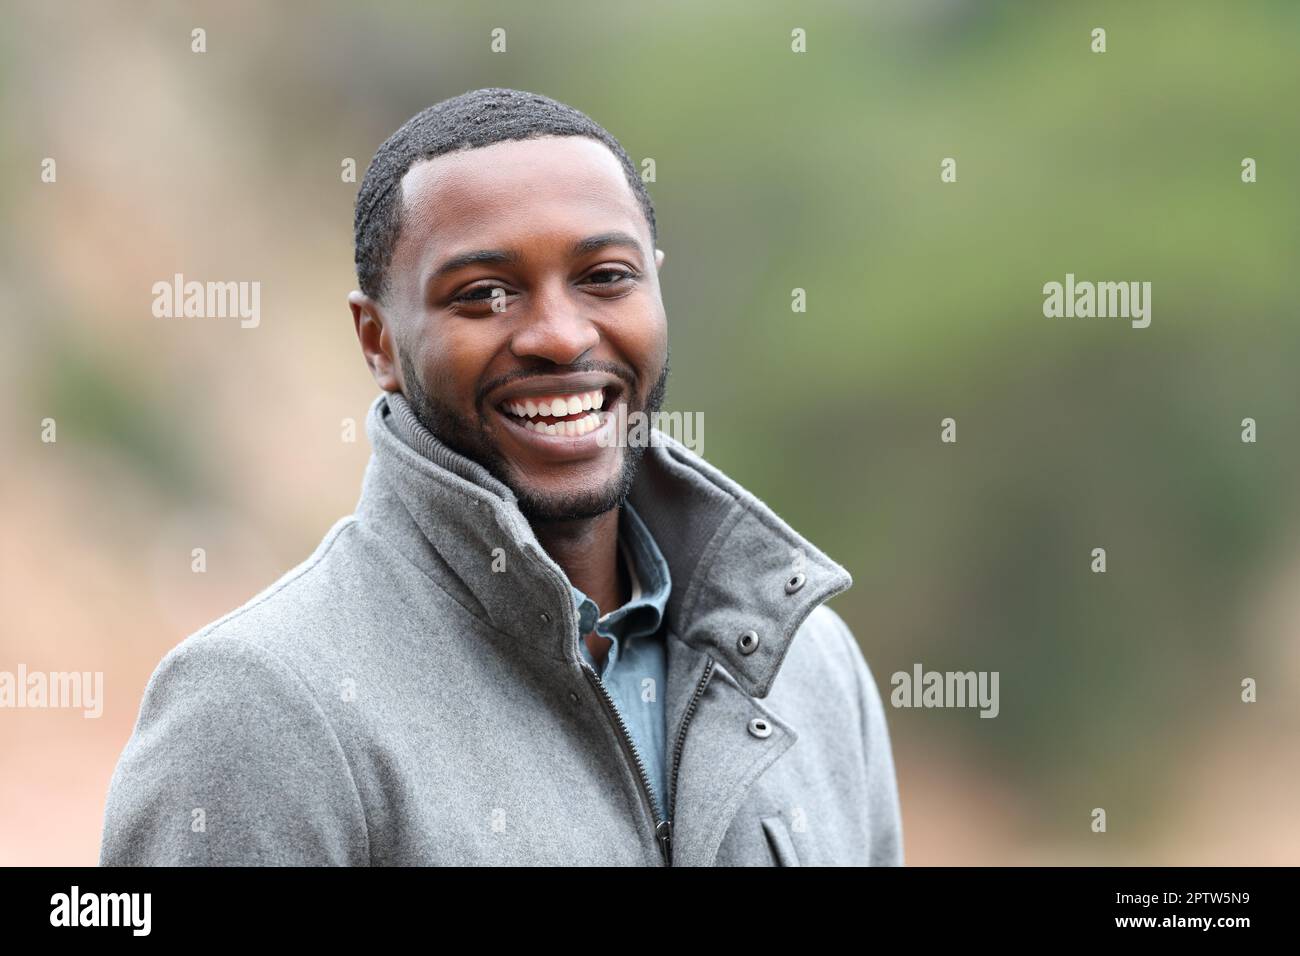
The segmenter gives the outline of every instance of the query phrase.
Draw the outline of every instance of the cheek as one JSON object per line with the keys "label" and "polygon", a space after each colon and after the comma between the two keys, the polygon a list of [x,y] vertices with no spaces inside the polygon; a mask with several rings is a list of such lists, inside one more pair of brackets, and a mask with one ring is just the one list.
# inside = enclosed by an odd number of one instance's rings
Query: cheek
{"label": "cheek", "polygon": [[667,324],[662,309],[636,315],[636,319],[622,322],[608,329],[614,345],[642,376],[655,372],[663,365],[667,351]]}
{"label": "cheek", "polygon": [[664,365],[667,359],[668,339],[666,321],[661,319],[648,324],[641,336],[639,358],[642,368],[642,374],[647,377],[646,388],[652,387],[659,371]]}
{"label": "cheek", "polygon": [[659,357],[659,364],[663,363],[667,356],[668,342],[667,323],[664,321],[659,324],[656,340],[657,353]]}
{"label": "cheek", "polygon": [[482,382],[485,369],[493,353],[491,346],[471,330],[457,327],[457,323],[431,323],[425,330],[419,359],[428,388],[443,402],[456,407],[468,408],[474,401],[477,386]]}

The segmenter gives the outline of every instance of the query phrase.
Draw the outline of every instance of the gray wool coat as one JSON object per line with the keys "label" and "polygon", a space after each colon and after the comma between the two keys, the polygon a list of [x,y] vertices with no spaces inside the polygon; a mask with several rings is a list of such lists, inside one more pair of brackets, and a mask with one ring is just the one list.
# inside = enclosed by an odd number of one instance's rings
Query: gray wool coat
{"label": "gray wool coat", "polygon": [[645,454],[630,500],[666,557],[674,586],[665,614],[668,799],[660,812],[648,794],[641,761],[602,685],[579,655],[576,618],[567,577],[542,548],[505,485],[421,427],[400,393],[377,397],[365,423],[373,449],[356,512],[338,521],[309,558],[238,609],[190,636],[166,655],[148,681],[136,724],[111,778],[103,825],[101,865],[901,865],[902,835],[893,761],[881,697],[855,638],[826,600],[850,587],[851,575],[735,482],[663,432]]}

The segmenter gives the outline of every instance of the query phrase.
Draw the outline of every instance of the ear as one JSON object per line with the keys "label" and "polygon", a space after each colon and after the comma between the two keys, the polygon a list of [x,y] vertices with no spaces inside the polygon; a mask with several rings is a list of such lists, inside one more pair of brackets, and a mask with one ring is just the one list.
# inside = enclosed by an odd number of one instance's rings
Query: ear
{"label": "ear", "polygon": [[353,316],[356,333],[365,359],[377,384],[386,392],[400,392],[396,335],[392,323],[379,303],[359,291],[354,290],[347,298]]}
{"label": "ear", "polygon": [[657,271],[662,269],[663,262],[665,257],[664,251],[660,249],[655,249],[655,262]]}

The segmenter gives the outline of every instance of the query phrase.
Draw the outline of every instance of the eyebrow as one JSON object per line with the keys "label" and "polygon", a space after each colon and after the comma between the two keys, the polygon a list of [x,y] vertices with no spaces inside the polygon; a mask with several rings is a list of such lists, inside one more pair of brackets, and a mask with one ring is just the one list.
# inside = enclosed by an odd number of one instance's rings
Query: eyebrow
{"label": "eyebrow", "polygon": [[625,232],[615,230],[595,235],[578,241],[571,247],[570,254],[576,257],[605,248],[612,246],[621,246],[631,248],[638,252],[642,251],[640,244],[636,238]]}
{"label": "eyebrow", "polygon": [[[442,262],[430,275],[429,282],[434,282],[448,274],[472,265],[491,264],[502,264],[517,265],[521,259],[517,253],[507,250],[495,250],[485,249],[471,251],[455,255]],[[578,257],[612,246],[623,246],[641,252],[640,242],[628,233],[616,230],[587,237],[576,242],[570,248],[570,257]]]}

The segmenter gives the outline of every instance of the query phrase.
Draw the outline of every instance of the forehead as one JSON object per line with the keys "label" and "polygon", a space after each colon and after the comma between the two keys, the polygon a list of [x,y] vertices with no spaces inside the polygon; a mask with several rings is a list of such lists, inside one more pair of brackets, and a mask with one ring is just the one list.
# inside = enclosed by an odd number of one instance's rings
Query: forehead
{"label": "forehead", "polygon": [[618,159],[604,144],[586,137],[568,136],[504,142],[421,161],[412,166],[402,180],[403,211],[400,244],[415,262],[431,254],[450,255],[471,248],[499,248],[534,237],[556,236],[566,240],[619,228],[641,238],[650,247],[649,227]]}

